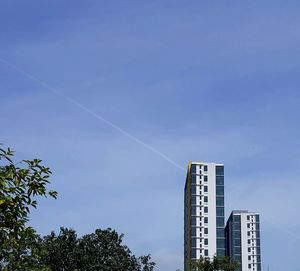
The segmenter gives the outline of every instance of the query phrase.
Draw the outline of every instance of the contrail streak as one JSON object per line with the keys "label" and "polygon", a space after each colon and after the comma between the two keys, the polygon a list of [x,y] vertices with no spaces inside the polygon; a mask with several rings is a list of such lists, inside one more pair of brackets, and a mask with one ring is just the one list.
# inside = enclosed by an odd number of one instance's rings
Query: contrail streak
{"label": "contrail streak", "polygon": [[185,169],[166,155],[155,148],[139,139],[123,129],[117,125],[106,119],[90,109],[83,105],[79,102],[72,98],[64,94],[60,91],[43,81],[15,65],[4,59],[0,58],[0,61],[10,67],[22,74],[33,81],[37,82],[45,88],[58,96],[65,99],[65,100],[83,110],[91,115],[97,119],[100,120],[121,133],[122,134],[156,154],[176,167],[181,170],[185,171]]}
{"label": "contrail streak", "polygon": [[264,214],[263,220],[264,220],[268,223],[274,228],[283,232],[287,234],[286,235],[290,236],[294,241],[299,240],[300,240],[300,237],[298,236],[293,232],[289,230],[288,230],[281,226],[277,224],[272,222],[268,217],[267,219],[265,215]]}

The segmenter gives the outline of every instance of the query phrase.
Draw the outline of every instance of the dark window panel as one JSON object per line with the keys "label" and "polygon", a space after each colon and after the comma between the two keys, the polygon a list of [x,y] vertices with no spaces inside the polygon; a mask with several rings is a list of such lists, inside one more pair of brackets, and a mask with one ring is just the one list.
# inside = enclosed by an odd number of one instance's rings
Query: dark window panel
{"label": "dark window panel", "polygon": [[217,196],[220,195],[224,196],[224,186],[216,186],[216,194]]}
{"label": "dark window panel", "polygon": [[197,186],[193,185],[191,187],[191,194],[196,194],[196,187]]}
{"label": "dark window panel", "polygon": [[217,239],[217,248],[225,248],[225,239]]}
{"label": "dark window panel", "polygon": [[241,224],[239,223],[233,223],[232,226],[233,230],[240,230],[241,228]]}
{"label": "dark window panel", "polygon": [[194,174],[196,173],[196,166],[197,165],[193,164],[191,166],[191,173]]}
{"label": "dark window panel", "polygon": [[192,184],[196,184],[196,175],[191,175],[191,182]]}
{"label": "dark window panel", "polygon": [[216,175],[219,176],[221,175],[222,177],[224,174],[224,166],[216,166]]}
{"label": "dark window panel", "polygon": [[216,216],[224,216],[224,207],[217,207],[216,210]]}
{"label": "dark window panel", "polygon": [[216,221],[217,227],[224,227],[224,217],[217,217]]}
{"label": "dark window panel", "polygon": [[197,239],[196,238],[192,238],[191,241],[191,243],[192,247],[196,247],[196,243]]}
{"label": "dark window panel", "polygon": [[217,256],[220,257],[224,257],[225,255],[225,249],[217,249]]}
{"label": "dark window panel", "polygon": [[192,227],[191,230],[191,236],[197,237],[196,236],[196,228]]}
{"label": "dark window panel", "polygon": [[217,229],[217,238],[224,238],[225,237],[225,233],[224,229]]}
{"label": "dark window panel", "polygon": [[192,259],[196,259],[197,253],[196,254],[196,249],[192,249],[191,253],[191,257]]}
{"label": "dark window panel", "polygon": [[224,176],[216,176],[216,185],[224,185]]}
{"label": "dark window panel", "polygon": [[236,222],[240,222],[241,220],[241,219],[240,215],[234,215],[233,217],[233,221]]}
{"label": "dark window panel", "polygon": [[219,206],[224,206],[224,197],[216,197],[216,205]]}

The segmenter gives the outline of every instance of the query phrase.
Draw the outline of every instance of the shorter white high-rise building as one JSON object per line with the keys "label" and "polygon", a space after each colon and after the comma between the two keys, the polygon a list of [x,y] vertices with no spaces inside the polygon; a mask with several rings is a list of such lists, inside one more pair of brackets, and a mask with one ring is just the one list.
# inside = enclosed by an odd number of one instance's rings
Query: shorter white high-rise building
{"label": "shorter white high-rise building", "polygon": [[259,214],[254,212],[244,211],[239,210],[237,211],[232,211],[227,223],[225,230],[226,238],[226,255],[239,262],[240,262],[241,266],[239,270],[246,271],[261,271],[261,263],[260,240],[260,223]]}

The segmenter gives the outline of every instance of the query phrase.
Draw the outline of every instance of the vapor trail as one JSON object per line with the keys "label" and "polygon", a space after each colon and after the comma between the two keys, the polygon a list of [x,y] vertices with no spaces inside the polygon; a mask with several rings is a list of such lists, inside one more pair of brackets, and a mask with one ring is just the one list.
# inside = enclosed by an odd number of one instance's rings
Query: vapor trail
{"label": "vapor trail", "polygon": [[180,165],[166,155],[155,148],[139,139],[123,129],[117,125],[106,119],[100,115],[83,105],[79,102],[72,98],[62,93],[62,92],[51,86],[47,83],[43,81],[15,65],[4,59],[0,58],[0,62],[1,62],[12,68],[25,76],[33,81],[37,82],[41,85],[46,89],[60,97],[63,98],[70,103],[76,106],[84,111],[88,113],[97,119],[100,120],[121,133],[122,134],[156,154],[176,167],[181,170],[185,171],[185,169]]}

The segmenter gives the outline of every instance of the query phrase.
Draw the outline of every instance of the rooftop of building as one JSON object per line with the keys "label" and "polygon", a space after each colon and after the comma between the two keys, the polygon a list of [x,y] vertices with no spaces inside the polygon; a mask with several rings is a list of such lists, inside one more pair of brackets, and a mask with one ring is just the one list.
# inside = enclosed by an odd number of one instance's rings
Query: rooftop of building
{"label": "rooftop of building", "polygon": [[224,166],[224,164],[220,163],[210,162],[196,161],[190,161],[191,164],[203,165],[207,165],[211,164],[220,166]]}
{"label": "rooftop of building", "polygon": [[232,214],[239,214],[243,213],[254,214],[259,214],[259,213],[247,210],[234,210],[233,209]]}

